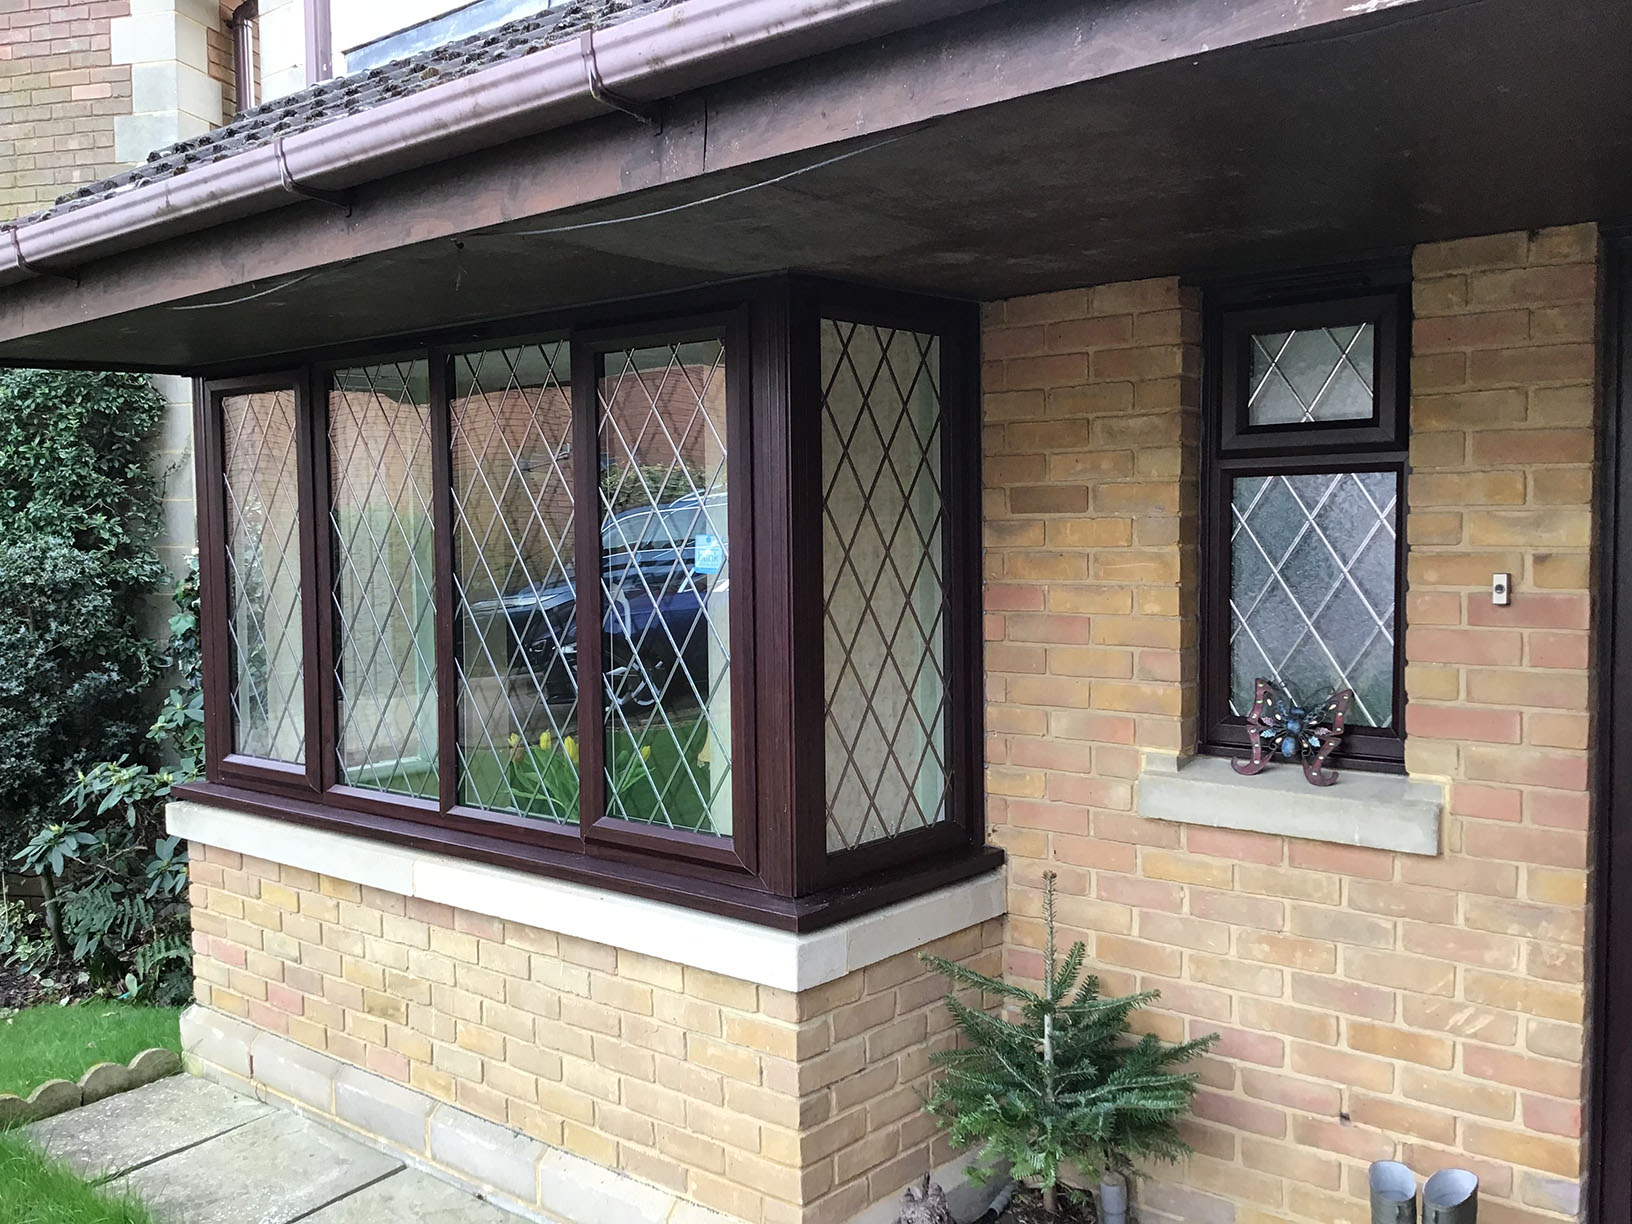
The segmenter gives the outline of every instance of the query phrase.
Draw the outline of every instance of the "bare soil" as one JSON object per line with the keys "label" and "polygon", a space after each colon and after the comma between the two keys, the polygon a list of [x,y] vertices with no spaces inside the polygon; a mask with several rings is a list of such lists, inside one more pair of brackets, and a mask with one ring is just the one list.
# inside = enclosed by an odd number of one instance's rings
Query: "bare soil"
{"label": "bare soil", "polygon": [[1098,1213],[1093,1203],[1085,1196],[1070,1204],[1063,1204],[1061,1213],[1050,1213],[1042,1206],[1040,1193],[1028,1190],[1020,1190],[1015,1196],[1007,1210],[998,1219],[997,1224],[1098,1224]]}
{"label": "bare soil", "polygon": [[46,1001],[46,993],[33,975],[18,969],[0,965],[0,1011],[19,1010]]}

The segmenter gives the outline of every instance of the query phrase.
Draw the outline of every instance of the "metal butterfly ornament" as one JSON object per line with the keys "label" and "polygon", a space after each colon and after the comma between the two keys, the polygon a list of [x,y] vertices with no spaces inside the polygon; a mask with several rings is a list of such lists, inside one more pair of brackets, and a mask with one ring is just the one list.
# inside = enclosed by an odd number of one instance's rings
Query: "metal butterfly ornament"
{"label": "metal butterfly ornament", "polygon": [[1300,762],[1306,779],[1314,786],[1330,786],[1338,780],[1335,772],[1324,768],[1325,762],[1341,741],[1347,715],[1354,693],[1347,688],[1330,692],[1318,703],[1300,704],[1287,690],[1262,676],[1255,681],[1255,701],[1247,716],[1252,755],[1250,760],[1231,759],[1234,771],[1247,776],[1259,774],[1272,758]]}

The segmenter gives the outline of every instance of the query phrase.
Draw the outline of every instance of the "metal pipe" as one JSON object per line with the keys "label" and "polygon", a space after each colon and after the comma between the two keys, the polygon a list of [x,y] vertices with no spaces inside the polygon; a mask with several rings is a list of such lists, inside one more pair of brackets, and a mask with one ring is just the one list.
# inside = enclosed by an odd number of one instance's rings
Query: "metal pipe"
{"label": "metal pipe", "polygon": [[1128,1185],[1125,1177],[1112,1173],[1107,1173],[1100,1182],[1097,1202],[1099,1209],[1099,1224],[1127,1224],[1128,1216]]}
{"label": "metal pipe", "polygon": [[1411,1169],[1402,1163],[1390,1160],[1376,1161],[1370,1166],[1368,1179],[1370,1192],[1371,1224],[1417,1224],[1417,1197],[1416,1178]]}
{"label": "metal pipe", "polygon": [[255,106],[254,51],[255,23],[258,19],[258,0],[244,0],[233,11],[228,23],[234,50],[234,84],[236,113],[241,114]]}
{"label": "metal pipe", "polygon": [[1424,1189],[1422,1224],[1476,1224],[1478,1201],[1478,1177],[1471,1172],[1463,1169],[1443,1169],[1430,1176]]}
{"label": "metal pipe", "polygon": [[0,250],[0,287],[31,278],[30,265],[53,265],[53,271],[277,208],[293,201],[284,184],[291,179],[311,189],[333,192],[606,113],[592,93],[597,88],[637,103],[648,103],[805,57],[992,5],[996,0],[688,0],[684,4],[600,29],[595,36],[596,82],[592,84],[578,40],[571,40],[283,139],[280,155],[265,145],[22,227],[14,251]]}

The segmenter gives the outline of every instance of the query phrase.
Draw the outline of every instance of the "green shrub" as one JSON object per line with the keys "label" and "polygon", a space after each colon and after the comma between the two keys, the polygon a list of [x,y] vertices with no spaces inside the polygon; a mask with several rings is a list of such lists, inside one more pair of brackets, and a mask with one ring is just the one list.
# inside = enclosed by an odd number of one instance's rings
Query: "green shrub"
{"label": "green shrub", "polygon": [[[136,998],[179,999],[190,989],[185,853],[163,833],[162,805],[173,784],[196,775],[201,746],[196,570],[180,580],[169,658],[143,632],[148,601],[166,575],[153,548],[160,524],[161,482],[153,467],[153,442],[165,405],[146,377],[139,375],[18,370],[0,372],[0,863],[39,874],[47,889],[46,924],[8,908],[0,916],[0,948],[9,959],[71,988],[78,985]],[[180,673],[180,682],[154,720],[153,684],[168,666]]]}
{"label": "green shrub", "polygon": [[1055,932],[1056,876],[1045,875],[1046,947],[1042,990],[1033,991],[926,954],[924,962],[959,985],[1015,1004],[1014,1018],[978,1009],[949,996],[946,1003],[966,1044],[931,1056],[941,1073],[927,1105],[958,1146],[983,1145],[968,1174],[981,1181],[1006,1161],[1014,1177],[1040,1190],[1047,1211],[1058,1213],[1062,1170],[1069,1162],[1087,1177],[1134,1174],[1136,1160],[1174,1161],[1189,1150],[1174,1125],[1189,1109],[1198,1083],[1195,1074],[1170,1071],[1211,1047],[1218,1035],[1170,1046],[1150,1033],[1132,1041],[1128,1023],[1131,1013],[1158,997],[1155,991],[1123,997],[1101,997],[1097,977],[1083,974],[1086,946],[1078,941],[1061,962],[1057,954]]}
{"label": "green shrub", "polygon": [[[176,1005],[191,995],[191,953],[187,890],[187,854],[177,838],[164,835],[163,808],[173,788],[200,775],[203,750],[203,723],[198,622],[198,577],[196,559],[176,585],[168,659],[180,677],[147,733],[153,752],[167,762],[156,767],[127,757],[102,762],[79,774],[68,795],[72,819],[47,823],[15,857],[24,869],[41,875],[48,887],[46,918],[54,941],[26,943],[26,932],[10,941],[33,948],[32,959],[18,949],[12,959],[39,970],[52,951],[73,961],[82,984],[132,1000]],[[5,951],[6,931],[0,928],[0,952]]]}
{"label": "green shrub", "polygon": [[153,547],[159,524],[162,489],[151,465],[152,439],[165,405],[146,378],[137,375],[17,370],[0,372],[0,862],[9,857],[45,824],[63,819],[65,798],[81,772],[102,760],[145,753],[148,718],[144,698],[158,673],[158,652],[142,634],[143,603],[164,576]]}

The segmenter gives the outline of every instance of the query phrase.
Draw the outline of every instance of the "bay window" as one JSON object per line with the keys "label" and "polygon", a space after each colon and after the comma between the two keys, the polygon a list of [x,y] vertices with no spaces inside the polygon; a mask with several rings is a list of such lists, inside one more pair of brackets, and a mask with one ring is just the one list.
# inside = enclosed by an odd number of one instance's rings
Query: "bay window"
{"label": "bay window", "polygon": [[208,760],[200,798],[596,883],[802,930],[980,870],[995,860],[981,845],[978,600],[977,322],[973,307],[798,278],[780,278],[657,303],[477,329],[380,354],[330,354],[282,373],[209,380],[199,396]]}

